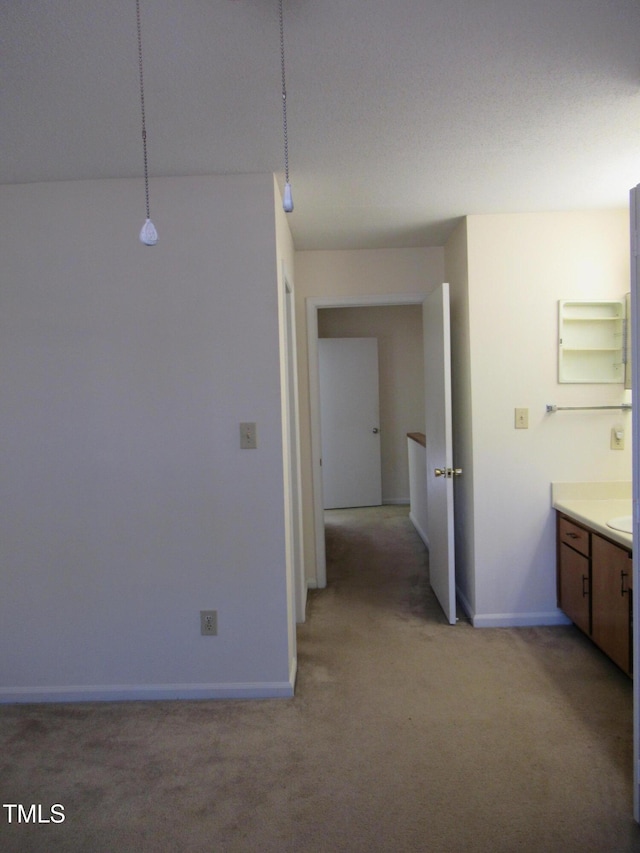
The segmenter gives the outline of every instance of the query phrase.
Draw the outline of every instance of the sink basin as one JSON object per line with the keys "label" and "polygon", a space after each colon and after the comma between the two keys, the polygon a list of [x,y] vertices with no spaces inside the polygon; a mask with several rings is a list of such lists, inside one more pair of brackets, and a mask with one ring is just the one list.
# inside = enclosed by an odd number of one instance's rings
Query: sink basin
{"label": "sink basin", "polygon": [[631,534],[633,531],[633,521],[631,515],[612,518],[606,522],[607,526],[618,531]]}

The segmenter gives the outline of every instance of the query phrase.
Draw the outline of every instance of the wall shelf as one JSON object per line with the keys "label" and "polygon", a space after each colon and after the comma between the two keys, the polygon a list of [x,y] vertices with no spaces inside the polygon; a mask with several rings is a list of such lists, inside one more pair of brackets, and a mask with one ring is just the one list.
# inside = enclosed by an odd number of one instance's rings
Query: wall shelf
{"label": "wall shelf", "polygon": [[559,300],[559,339],[558,382],[563,383],[625,383],[625,300],[607,301],[581,301]]}

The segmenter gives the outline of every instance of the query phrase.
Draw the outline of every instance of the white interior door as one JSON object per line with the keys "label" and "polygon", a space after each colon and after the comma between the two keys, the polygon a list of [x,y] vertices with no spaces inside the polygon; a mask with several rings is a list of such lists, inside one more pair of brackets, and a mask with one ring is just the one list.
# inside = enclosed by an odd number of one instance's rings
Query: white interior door
{"label": "white interior door", "polygon": [[381,464],[379,422],[378,344],[376,338],[324,338],[318,340],[318,353],[324,509],[381,505]]}
{"label": "white interior door", "polygon": [[427,532],[429,543],[429,566],[431,586],[450,624],[456,623],[453,482],[457,470],[453,468],[452,439],[449,286],[445,282],[423,302],[425,398],[426,414],[425,418],[427,499]]}

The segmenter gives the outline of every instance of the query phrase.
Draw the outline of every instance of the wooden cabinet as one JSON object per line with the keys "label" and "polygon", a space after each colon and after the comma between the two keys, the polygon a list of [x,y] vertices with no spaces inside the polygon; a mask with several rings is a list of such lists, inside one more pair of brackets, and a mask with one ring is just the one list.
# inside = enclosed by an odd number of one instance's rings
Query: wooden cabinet
{"label": "wooden cabinet", "polygon": [[632,609],[631,605],[632,567],[631,551],[610,541],[594,531],[558,513],[557,518],[557,577],[558,605],[573,622],[586,634],[619,666],[628,674],[632,674]]}
{"label": "wooden cabinet", "polygon": [[631,652],[632,640],[630,607],[632,568],[631,552],[592,533],[592,638],[625,672],[631,672]]}
{"label": "wooden cabinet", "polygon": [[590,567],[588,558],[576,552],[566,545],[561,546],[560,596],[561,606],[566,615],[585,633],[590,634],[591,617],[590,612],[591,608]]}
{"label": "wooden cabinet", "polygon": [[591,580],[590,557],[590,532],[563,516],[558,516],[558,597],[559,605],[570,619],[588,635],[591,630]]}

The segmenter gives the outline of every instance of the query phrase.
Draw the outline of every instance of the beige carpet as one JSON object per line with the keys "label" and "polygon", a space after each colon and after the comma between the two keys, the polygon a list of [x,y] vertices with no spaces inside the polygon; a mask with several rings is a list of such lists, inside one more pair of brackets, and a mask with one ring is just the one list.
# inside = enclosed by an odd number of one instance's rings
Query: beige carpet
{"label": "beige carpet", "polygon": [[632,819],[632,683],[574,628],[474,629],[462,621],[455,628],[446,624],[428,586],[425,552],[402,507],[327,513],[328,588],[310,595],[307,623],[299,629],[299,675],[296,696],[291,700],[26,706],[0,707],[0,803],[63,803],[66,819],[62,824],[8,824],[6,808],[0,812],[0,850],[27,852],[202,851],[206,853],[364,851],[447,853],[510,853],[516,851],[571,853],[640,851],[640,829]]}

